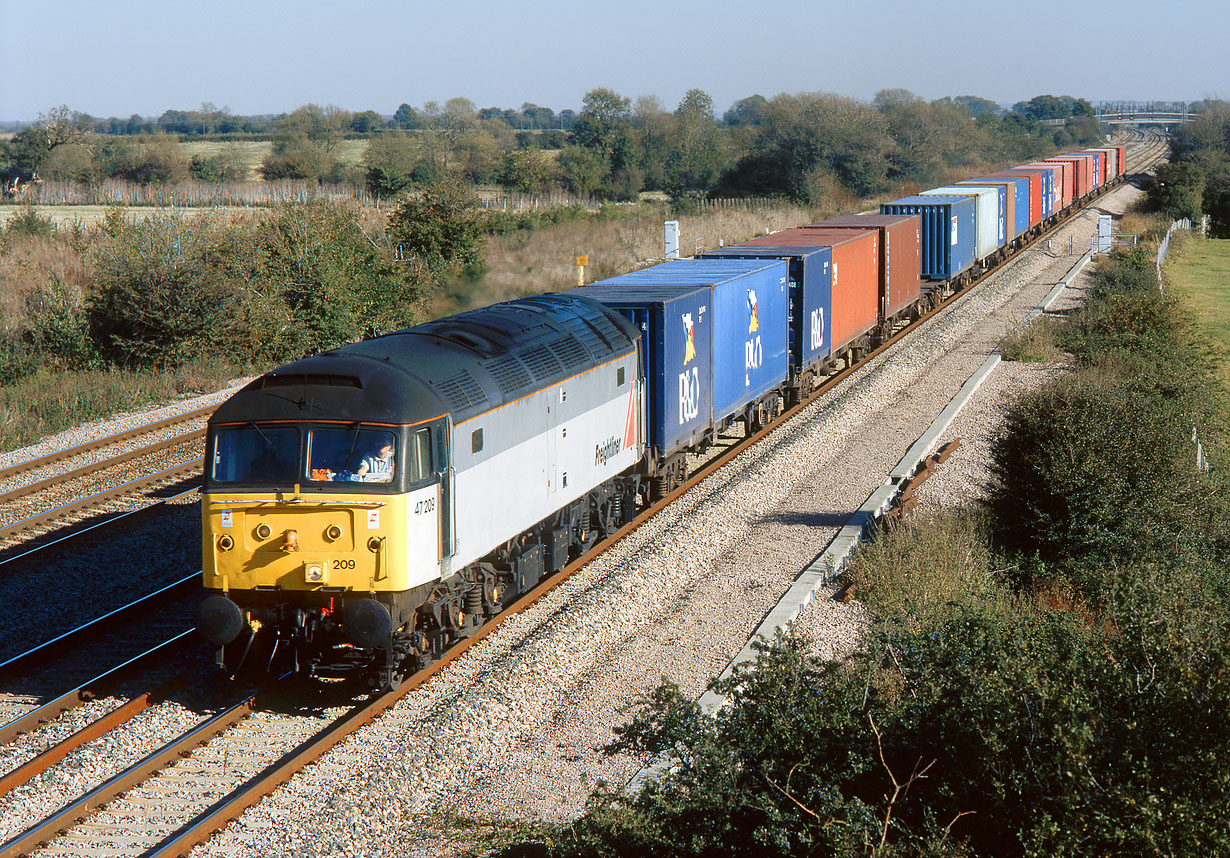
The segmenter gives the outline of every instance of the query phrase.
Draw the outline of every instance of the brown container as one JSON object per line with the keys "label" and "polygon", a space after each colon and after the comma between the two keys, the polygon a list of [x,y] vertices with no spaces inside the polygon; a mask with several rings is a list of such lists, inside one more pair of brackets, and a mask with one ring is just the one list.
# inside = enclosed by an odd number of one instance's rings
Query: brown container
{"label": "brown container", "polygon": [[755,246],[792,247],[809,247],[826,246],[832,248],[832,278],[830,340],[833,352],[837,352],[876,328],[879,320],[880,264],[878,230],[825,230],[806,228],[794,228],[754,239],[745,244]]}
{"label": "brown container", "polygon": [[880,274],[881,282],[880,307],[881,321],[894,317],[912,305],[920,297],[921,281],[920,277],[921,229],[918,215],[849,215],[833,217],[812,226],[817,229],[877,229],[880,242]]}

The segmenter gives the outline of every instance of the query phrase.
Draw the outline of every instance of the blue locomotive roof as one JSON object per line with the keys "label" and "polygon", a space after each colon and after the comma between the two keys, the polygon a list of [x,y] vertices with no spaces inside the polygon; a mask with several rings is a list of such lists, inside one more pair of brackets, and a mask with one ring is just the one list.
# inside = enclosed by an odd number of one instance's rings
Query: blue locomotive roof
{"label": "blue locomotive roof", "polygon": [[210,421],[221,423],[279,419],[364,421],[402,424],[422,421],[449,412],[458,423],[630,352],[638,333],[621,315],[585,297],[553,294],[526,298],[469,311],[295,361],[257,378],[217,409]]}

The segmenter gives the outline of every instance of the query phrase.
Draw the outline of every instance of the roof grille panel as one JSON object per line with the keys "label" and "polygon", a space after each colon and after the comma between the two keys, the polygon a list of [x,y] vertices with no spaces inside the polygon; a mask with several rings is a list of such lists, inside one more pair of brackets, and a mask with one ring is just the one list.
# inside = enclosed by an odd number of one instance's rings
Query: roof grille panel
{"label": "roof grille panel", "polygon": [[550,345],[551,349],[568,370],[584,370],[592,367],[593,361],[587,350],[576,337],[567,334],[553,341]]}
{"label": "roof grille panel", "polygon": [[447,399],[454,409],[460,410],[473,407],[479,407],[487,404],[487,397],[481,386],[475,380],[468,371],[462,370],[435,383],[437,390]]}
{"label": "roof grille panel", "polygon": [[511,396],[516,392],[530,386],[533,380],[529,372],[516,357],[509,355],[488,363],[484,366],[493,376],[505,396]]}
{"label": "roof grille panel", "polygon": [[560,362],[554,354],[545,347],[539,346],[522,351],[519,356],[538,380],[544,380],[558,375],[563,370]]}

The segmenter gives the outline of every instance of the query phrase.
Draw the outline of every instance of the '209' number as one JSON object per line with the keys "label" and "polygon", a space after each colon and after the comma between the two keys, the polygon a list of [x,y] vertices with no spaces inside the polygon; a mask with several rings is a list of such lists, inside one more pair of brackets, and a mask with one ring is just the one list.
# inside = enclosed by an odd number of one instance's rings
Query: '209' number
{"label": "'209' number", "polygon": [[426,498],[415,505],[414,511],[415,515],[420,515],[434,511],[435,505],[435,498]]}
{"label": "'209' number", "polygon": [[333,568],[338,569],[354,569],[356,564],[354,559],[335,559],[333,562]]}

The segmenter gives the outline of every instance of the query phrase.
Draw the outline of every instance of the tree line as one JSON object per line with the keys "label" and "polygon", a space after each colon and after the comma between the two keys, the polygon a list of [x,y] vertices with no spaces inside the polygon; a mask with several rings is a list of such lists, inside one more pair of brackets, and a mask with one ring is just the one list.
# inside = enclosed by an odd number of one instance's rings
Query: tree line
{"label": "tree line", "polygon": [[[1089,102],[1067,96],[1039,96],[1005,111],[993,102],[971,95],[927,101],[906,90],[883,90],[870,102],[824,93],[746,97],[717,117],[710,95],[694,88],[670,111],[653,95],[632,99],[605,87],[589,90],[579,111],[551,109],[525,102],[520,109],[479,108],[463,97],[416,108],[403,103],[388,121],[372,110],[357,113],[313,103],[263,122],[248,122],[207,104],[196,111],[167,111],[155,124],[98,120],[65,107],[53,109],[0,145],[0,174],[9,182],[40,178],[92,183],[109,177],[138,182],[243,181],[248,166],[235,151],[184,157],[179,140],[214,134],[257,134],[273,147],[258,168],[264,178],[366,184],[373,193],[388,197],[453,177],[477,185],[498,185],[530,194],[560,187],[581,196],[627,201],[643,191],[662,191],[680,200],[699,195],[779,195],[814,203],[839,195],[871,196],[903,182],[924,185],[943,181],[945,169],[1040,157],[1064,147],[1093,144],[1099,137]],[[349,165],[339,157],[342,142],[357,135],[369,140],[360,165]],[[1043,127],[1042,119],[1066,119],[1061,127]]]}
{"label": "tree line", "polygon": [[1169,163],[1159,167],[1147,185],[1150,205],[1172,218],[1190,218],[1197,221],[1204,215],[1209,215],[1212,232],[1217,237],[1230,237],[1230,102],[1211,100],[1198,118],[1182,125],[1172,133]]}

